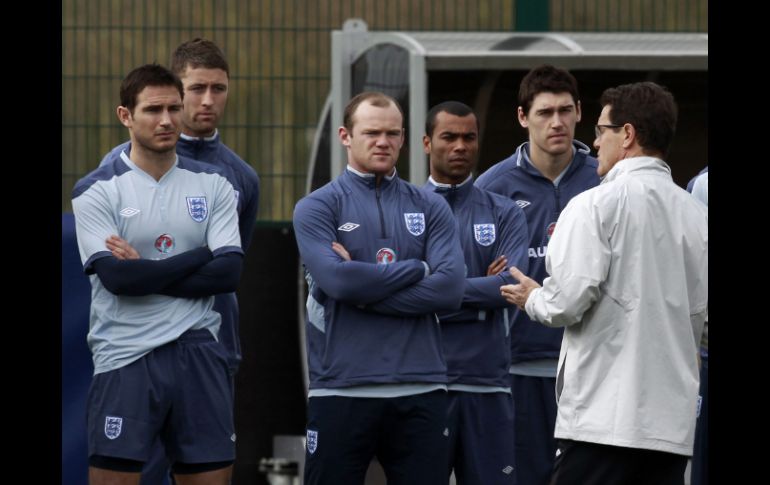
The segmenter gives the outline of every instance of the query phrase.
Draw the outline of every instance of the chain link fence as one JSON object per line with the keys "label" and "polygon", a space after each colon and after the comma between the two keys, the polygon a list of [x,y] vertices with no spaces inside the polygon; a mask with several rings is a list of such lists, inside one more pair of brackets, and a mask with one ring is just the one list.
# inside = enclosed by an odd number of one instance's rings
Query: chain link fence
{"label": "chain link fence", "polygon": [[329,91],[330,31],[340,29],[345,19],[356,17],[366,20],[370,30],[511,31],[544,30],[556,31],[707,32],[708,0],[392,0],[387,2],[371,0],[173,0],[162,2],[143,0],[62,0],[62,211],[71,211],[71,189],[76,181],[96,167],[104,154],[129,137],[126,129],[117,121],[116,113],[120,81],[132,68],[152,61],[167,65],[171,51],[180,43],[200,35],[215,42],[225,51],[231,70],[229,102],[220,129],[223,141],[254,167],[262,179],[259,221],[290,221],[294,204],[304,193],[308,159],[321,109]]}

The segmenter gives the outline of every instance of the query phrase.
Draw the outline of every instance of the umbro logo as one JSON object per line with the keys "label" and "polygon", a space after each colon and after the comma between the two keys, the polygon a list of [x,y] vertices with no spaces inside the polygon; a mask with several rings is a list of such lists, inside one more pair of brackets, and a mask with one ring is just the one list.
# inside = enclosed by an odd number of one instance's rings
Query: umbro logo
{"label": "umbro logo", "polygon": [[338,228],[338,230],[346,232],[349,232],[359,227],[360,225],[355,223],[349,222],[347,222]]}
{"label": "umbro logo", "polygon": [[531,202],[523,200],[516,200],[515,203],[522,209],[532,204],[531,203]]}
{"label": "umbro logo", "polygon": [[124,217],[128,218],[133,216],[139,213],[140,211],[141,210],[130,207],[126,207],[119,211],[119,214]]}
{"label": "umbro logo", "polygon": [[502,472],[507,475],[510,475],[514,468],[509,465],[502,469]]}

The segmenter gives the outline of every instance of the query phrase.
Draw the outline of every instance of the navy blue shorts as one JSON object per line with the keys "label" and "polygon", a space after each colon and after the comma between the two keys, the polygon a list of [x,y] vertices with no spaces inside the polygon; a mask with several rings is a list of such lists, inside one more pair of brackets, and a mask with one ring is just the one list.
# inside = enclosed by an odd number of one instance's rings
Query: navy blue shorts
{"label": "navy blue shorts", "polygon": [[512,485],[516,483],[514,455],[514,409],[511,395],[504,393],[476,393],[456,391],[450,391],[448,411],[449,441],[449,467],[454,470],[458,485]]}
{"label": "navy blue shorts", "polygon": [[549,484],[553,470],[557,445],[554,436],[557,407],[555,389],[556,378],[516,375],[512,374],[512,391],[515,404],[515,453],[517,465],[517,479],[519,484],[534,485],[545,485]]}
{"label": "navy blue shorts", "polygon": [[160,437],[170,461],[190,464],[231,461],[235,459],[235,442],[231,381],[225,348],[206,329],[187,331],[175,341],[157,348],[129,365],[94,376],[89,390],[87,419],[89,456],[97,455],[135,460],[144,462],[148,460],[156,437]]}
{"label": "navy blue shorts", "polygon": [[376,455],[384,470],[388,485],[447,485],[447,441],[446,430],[447,392],[441,390],[428,393],[392,398],[357,398],[336,396],[310,397],[308,404],[307,440],[304,485],[362,485],[372,458]]}

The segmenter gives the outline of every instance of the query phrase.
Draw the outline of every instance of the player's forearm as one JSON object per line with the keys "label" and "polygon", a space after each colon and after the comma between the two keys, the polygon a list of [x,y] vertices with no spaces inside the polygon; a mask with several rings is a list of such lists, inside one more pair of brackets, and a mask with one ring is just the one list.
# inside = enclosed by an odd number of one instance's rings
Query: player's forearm
{"label": "player's forearm", "polygon": [[509,306],[505,299],[501,294],[500,290],[500,286],[512,283],[511,279],[504,276],[508,274],[507,268],[503,273],[497,275],[471,278],[467,278],[465,281],[463,298],[462,305],[481,309],[494,309]]}
{"label": "player's forearm", "polygon": [[367,309],[380,313],[392,315],[418,315],[459,309],[463,295],[462,274],[462,264],[446,264],[440,270],[415,284],[367,307]]}
{"label": "player's forearm", "polygon": [[223,293],[235,292],[239,283],[242,269],[242,254],[235,252],[229,252],[218,256],[199,268],[193,273],[175,282],[159,291],[162,295],[187,298],[200,298]]}
{"label": "player's forearm", "polygon": [[420,260],[412,259],[384,265],[354,261],[336,261],[330,267],[318,271],[310,270],[320,288],[329,296],[337,300],[356,305],[372,303],[383,299],[425,278],[426,267]]}
{"label": "player's forearm", "polygon": [[133,296],[142,296],[159,293],[162,289],[176,281],[187,276],[211,260],[213,256],[210,250],[204,246],[161,260],[135,259],[119,260],[112,256],[97,259],[92,264],[94,272],[108,291],[116,295]]}

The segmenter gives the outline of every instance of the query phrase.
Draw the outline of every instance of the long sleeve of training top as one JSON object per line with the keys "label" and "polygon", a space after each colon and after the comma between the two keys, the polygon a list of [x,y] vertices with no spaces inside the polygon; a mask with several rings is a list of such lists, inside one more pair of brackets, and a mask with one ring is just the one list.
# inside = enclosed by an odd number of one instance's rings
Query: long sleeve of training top
{"label": "long sleeve of training top", "polygon": [[425,276],[425,266],[420,260],[411,259],[390,264],[377,264],[358,261],[346,261],[332,249],[332,241],[338,241],[336,217],[327,201],[313,197],[306,197],[296,204],[293,221],[298,247],[305,265],[317,284],[328,296],[352,305],[361,305],[377,301],[390,296],[395,292],[419,281]]}
{"label": "long sleeve of training top", "polygon": [[[294,222],[297,242],[310,284],[306,325],[309,389],[334,389],[373,384],[407,384],[422,383],[443,384],[447,382],[446,365],[441,348],[441,331],[431,307],[434,302],[425,302],[415,314],[388,314],[370,310],[360,302],[376,301],[375,305],[422,285],[439,273],[439,282],[447,275],[454,284],[448,292],[455,307],[459,306],[462,293],[462,255],[454,234],[454,221],[442,200],[434,195],[421,193],[418,188],[394,175],[380,178],[354,171],[349,167],[339,177],[303,198],[295,207]],[[332,240],[345,247],[352,260],[345,261],[331,249]],[[426,277],[423,261],[428,264],[431,274]],[[438,249],[443,245],[453,246],[457,249]]]}
{"label": "long sleeve of training top", "polygon": [[254,172],[254,181],[253,192],[249,200],[245,201],[242,210],[239,214],[239,231],[241,235],[243,252],[247,251],[250,246],[254,231],[258,211],[259,201],[259,179]]}
{"label": "long sleeve of training top", "polygon": [[465,290],[461,308],[455,311],[441,312],[439,318],[441,322],[465,322],[474,323],[482,319],[485,311],[510,306],[501,295],[500,286],[516,283],[506,268],[501,274],[472,278],[466,278],[464,286]]}
{"label": "long sleeve of training top", "polygon": [[159,293],[164,295],[187,298],[198,298],[236,291],[240,279],[243,259],[242,253],[228,252],[219,255],[186,277],[171,284],[162,289]]}
{"label": "long sleeve of training top", "polygon": [[450,386],[485,386],[488,392],[498,392],[509,387],[510,341],[512,306],[502,298],[499,287],[513,279],[506,270],[497,275],[487,276],[489,265],[498,257],[505,256],[509,265],[526,264],[528,235],[524,214],[514,202],[502,196],[488,192],[474,186],[470,176],[460,184],[442,184],[431,178],[422,190],[434,192],[444,198],[458,224],[458,239],[463,251],[465,266],[465,278],[458,282],[464,289],[462,305],[459,311],[444,310],[437,313],[441,326],[442,348],[447,365],[447,373]]}
{"label": "long sleeve of training top", "polygon": [[[548,274],[545,267],[545,260],[551,238],[560,214],[573,197],[599,184],[597,172],[598,161],[590,155],[589,147],[573,139],[574,157],[557,184],[542,174],[534,165],[529,156],[529,142],[522,143],[511,156],[489,168],[476,179],[475,186],[509,198],[522,208],[526,218],[529,235],[528,253],[529,261],[527,276],[541,284]],[[516,309],[513,313],[513,326],[516,330],[512,334],[512,361],[517,364],[536,360],[549,359],[555,371],[564,332],[561,328],[550,328],[530,319],[526,312]]]}
{"label": "long sleeve of training top", "polygon": [[431,269],[431,274],[417,283],[367,307],[371,311],[393,315],[417,315],[459,308],[463,287],[457,283],[462,277],[462,252],[457,240],[457,224],[449,208],[441,198],[433,194],[429,194],[431,203],[431,216],[427,221],[426,233],[430,235],[426,242],[426,261]]}
{"label": "long sleeve of training top", "polygon": [[140,296],[155,294],[188,298],[199,298],[216,294],[235,291],[240,278],[242,257],[240,253],[228,252],[213,258],[211,252],[204,246],[164,260],[119,260],[111,256],[95,259],[92,264],[93,272],[99,277],[106,288],[115,295]]}
{"label": "long sleeve of training top", "polygon": [[[497,207],[500,213],[497,220],[499,233],[496,237],[500,240],[499,255],[504,254],[508,261],[508,267],[515,266],[526,274],[528,270],[529,260],[527,252],[529,238],[526,219],[522,210],[510,201],[499,197]],[[466,278],[462,305],[485,309],[502,308],[509,305],[501,295],[500,286],[516,283],[506,268],[502,273],[495,275]],[[485,272],[484,267],[478,269]],[[489,194],[496,198],[496,194]]]}
{"label": "long sleeve of training top", "polygon": [[486,191],[474,186],[470,175],[462,184],[440,184],[431,178],[422,189],[427,192],[434,192],[445,199],[458,223],[459,237],[464,255],[466,274],[462,305],[458,311],[443,311],[438,314],[441,322],[467,322],[471,323],[485,320],[485,310],[502,309],[510,306],[501,295],[500,286],[514,282],[507,269],[496,275],[487,276],[488,265],[501,255],[505,256],[509,266],[520,266],[527,272],[528,262],[527,250],[528,234],[526,219],[522,210],[507,198]]}
{"label": "long sleeve of training top", "polygon": [[87,269],[85,274],[96,274],[100,279],[107,290],[116,295],[139,296],[162,293],[163,289],[177,281],[188,276],[207,263],[212,260],[212,254],[207,247],[200,247],[163,260],[134,259],[130,260],[120,260],[105,252],[99,257],[95,258]]}

